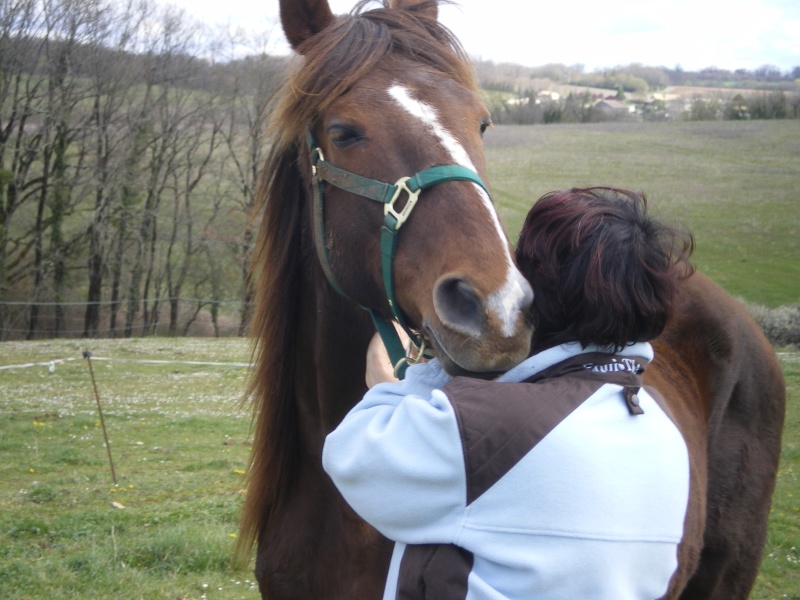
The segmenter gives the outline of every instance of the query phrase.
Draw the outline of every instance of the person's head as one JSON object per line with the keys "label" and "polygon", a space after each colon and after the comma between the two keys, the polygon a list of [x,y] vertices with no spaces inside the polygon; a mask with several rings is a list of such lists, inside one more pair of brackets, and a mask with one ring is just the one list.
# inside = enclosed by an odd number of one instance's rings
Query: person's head
{"label": "person's head", "polygon": [[678,230],[646,216],[647,202],[644,195],[620,189],[597,187],[548,193],[536,202],[528,214],[520,235],[516,255],[518,266],[534,290],[532,316],[535,328],[532,346],[537,349],[571,341],[621,348],[629,343],[653,339],[661,333],[671,312],[674,294],[680,282],[694,271],[688,260],[695,243],[690,233]]}

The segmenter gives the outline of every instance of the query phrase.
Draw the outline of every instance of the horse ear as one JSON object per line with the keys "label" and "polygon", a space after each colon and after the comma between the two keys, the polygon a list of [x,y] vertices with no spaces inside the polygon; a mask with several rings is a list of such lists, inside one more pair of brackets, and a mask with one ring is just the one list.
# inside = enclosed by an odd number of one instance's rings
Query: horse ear
{"label": "horse ear", "polygon": [[390,8],[409,8],[416,5],[420,5],[417,11],[435,20],[438,19],[438,2],[435,0],[390,0]]}
{"label": "horse ear", "polygon": [[280,15],[283,29],[286,37],[293,49],[297,50],[301,44],[321,31],[333,21],[334,17],[327,0],[280,0]]}

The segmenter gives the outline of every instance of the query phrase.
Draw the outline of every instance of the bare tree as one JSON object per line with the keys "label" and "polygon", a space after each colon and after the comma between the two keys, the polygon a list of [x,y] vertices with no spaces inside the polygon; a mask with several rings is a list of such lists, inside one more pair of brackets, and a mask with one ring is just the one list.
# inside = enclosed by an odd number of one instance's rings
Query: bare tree
{"label": "bare tree", "polygon": [[[29,226],[15,227],[15,219],[36,196],[40,174],[36,164],[42,141],[42,137],[36,117],[43,113],[42,105],[45,100],[46,75],[35,69],[45,51],[47,36],[42,12],[35,0],[0,0],[0,299],[8,300],[11,287],[25,279],[30,253],[34,245]],[[0,309],[0,324],[2,335],[6,335],[7,308],[4,304]]]}
{"label": "bare tree", "polygon": [[[113,335],[155,331],[168,301],[170,332],[185,330],[206,307],[218,332],[219,307],[246,288],[246,273],[254,235],[251,220],[257,178],[268,145],[263,127],[270,99],[284,72],[283,64],[266,53],[268,35],[246,45],[259,49],[255,56],[214,63],[225,54],[218,43],[176,9],[151,3],[157,0],[127,0],[126,4],[105,0],[0,0],[0,338],[10,335],[10,319],[23,324],[26,337],[66,334],[70,318],[63,303],[82,294],[86,301],[82,332],[84,336],[100,335],[101,314],[109,304],[108,326]],[[180,299],[188,288],[202,299],[185,318],[180,313]],[[245,45],[235,39],[237,53]],[[52,314],[40,307],[53,304]]]}
{"label": "bare tree", "polygon": [[[214,112],[214,97],[209,97],[204,103],[199,105],[194,119],[184,131],[182,137],[181,160],[176,161],[176,170],[171,173],[174,182],[172,227],[169,239],[165,267],[170,308],[169,333],[175,335],[177,330],[181,292],[193,263],[197,245],[195,225],[196,211],[193,201],[198,194],[198,186],[206,174],[212,157],[219,143],[219,135],[222,124],[219,115]],[[183,252],[176,252],[179,239],[179,230],[183,228]],[[210,215],[213,221],[216,210]]]}
{"label": "bare tree", "polygon": [[152,7],[145,1],[126,5],[119,13],[108,9],[97,13],[96,26],[85,69],[91,80],[91,97],[90,138],[86,139],[92,145],[93,169],[89,195],[95,200],[88,232],[88,270],[87,303],[84,319],[84,337],[90,337],[97,333],[100,322],[100,308],[110,242],[115,238],[111,221],[112,207],[124,195],[124,187],[128,180],[131,153],[136,151],[139,140],[135,129],[130,129],[128,116],[132,110],[136,110],[135,90],[142,77],[137,61],[129,59],[129,53],[135,50],[138,38]]}
{"label": "bare tree", "polygon": [[[31,340],[38,330],[39,302],[47,268],[54,272],[54,290],[57,301],[61,299],[65,275],[63,260],[65,246],[63,233],[64,219],[71,206],[67,178],[68,166],[67,151],[74,134],[73,129],[80,129],[82,124],[73,115],[78,104],[86,96],[80,79],[74,76],[73,67],[80,40],[90,38],[94,31],[98,8],[93,0],[51,0],[43,3],[43,17],[45,25],[44,48],[44,74],[46,78],[44,109],[39,126],[41,175],[38,180],[38,198],[33,233],[34,254],[32,267],[33,281],[27,336]],[[53,334],[58,335],[64,328],[63,310],[57,305]],[[48,229],[50,242],[49,264],[45,264],[45,241]]]}
{"label": "bare tree", "polygon": [[285,64],[269,55],[267,49],[271,35],[270,31],[255,39],[252,44],[258,51],[229,65],[225,73],[229,90],[228,107],[229,116],[224,136],[234,183],[235,204],[241,213],[242,232],[231,243],[238,258],[243,302],[240,318],[240,332],[244,332],[247,327],[251,294],[248,278],[250,261],[255,235],[253,215],[257,182],[260,170],[265,161],[268,148],[266,121],[272,99],[285,74]]}
{"label": "bare tree", "polygon": [[171,189],[174,195],[175,185],[173,174],[182,171],[181,161],[183,157],[184,133],[197,114],[197,91],[190,87],[203,62],[193,56],[199,32],[197,26],[188,22],[182,12],[166,6],[159,15],[159,28],[146,37],[146,109],[144,113],[151,118],[151,138],[147,146],[146,187],[145,198],[139,218],[138,234],[128,293],[125,327],[125,336],[132,335],[134,323],[140,310],[144,321],[143,331],[154,331],[159,322],[160,296],[165,271],[159,263],[159,216],[165,194]]}

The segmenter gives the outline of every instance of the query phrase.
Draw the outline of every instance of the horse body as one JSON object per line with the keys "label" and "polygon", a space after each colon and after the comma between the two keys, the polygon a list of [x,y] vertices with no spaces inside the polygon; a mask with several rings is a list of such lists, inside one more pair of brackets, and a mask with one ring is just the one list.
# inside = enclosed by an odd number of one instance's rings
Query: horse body
{"label": "horse body", "polygon": [[[325,0],[281,0],[281,17],[287,37],[304,61],[290,79],[274,112],[274,143],[258,189],[264,213],[254,257],[257,301],[251,330],[258,340],[250,389],[257,413],[248,491],[244,506],[239,551],[246,555],[257,540],[256,574],[263,596],[275,600],[368,600],[380,598],[391,551],[390,543],[353,514],[320,467],[323,440],[364,392],[364,355],[374,329],[362,305],[389,315],[380,264],[382,211],[368,200],[326,184],[323,243],[340,295],[323,272],[314,240],[312,167],[305,132],[311,130],[326,161],[351,173],[389,183],[437,165],[458,164],[486,178],[480,134],[489,122],[468,62],[454,40],[436,22],[436,2],[389,7],[353,16],[334,18]],[[783,410],[782,378],[774,356],[758,329],[733,300],[699,274],[685,285],[678,311],[655,346],[657,358],[646,373],[646,382],[658,388],[669,403],[689,446],[692,471],[691,496],[676,574],[668,598],[745,598],[757,571],[777,465]],[[410,324],[431,339],[443,364],[452,373],[489,373],[510,367],[526,357],[531,332],[525,320],[531,290],[511,262],[509,247],[489,199],[476,184],[461,181],[444,183],[423,191],[417,207],[400,233],[393,269],[400,309]]]}
{"label": "horse body", "polygon": [[785,407],[785,388],[780,365],[772,349],[758,327],[738,302],[704,276],[696,273],[681,289],[677,309],[663,333],[654,343],[656,359],[645,374],[645,381],[660,390],[666,396],[689,447],[692,470],[691,496],[678,568],[667,598],[728,600],[747,598],[757,575],[766,536],[768,515],[777,472]]}

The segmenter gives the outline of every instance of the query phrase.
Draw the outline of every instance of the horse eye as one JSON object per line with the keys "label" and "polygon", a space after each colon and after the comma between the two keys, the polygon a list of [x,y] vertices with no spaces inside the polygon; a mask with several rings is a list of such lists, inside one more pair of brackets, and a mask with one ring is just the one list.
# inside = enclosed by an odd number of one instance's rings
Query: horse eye
{"label": "horse eye", "polygon": [[346,147],[363,139],[363,133],[359,130],[351,126],[333,125],[328,130],[328,134],[332,142],[339,147]]}
{"label": "horse eye", "polygon": [[480,133],[483,137],[483,135],[488,128],[493,126],[493,124],[490,117],[485,117],[482,121],[480,125]]}

